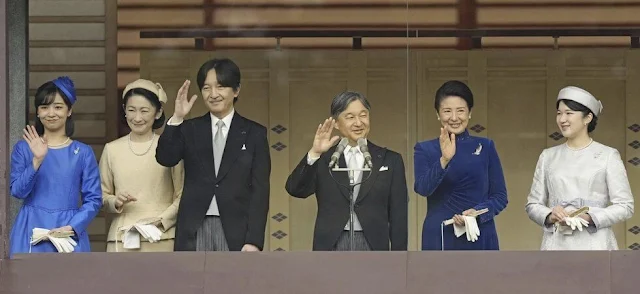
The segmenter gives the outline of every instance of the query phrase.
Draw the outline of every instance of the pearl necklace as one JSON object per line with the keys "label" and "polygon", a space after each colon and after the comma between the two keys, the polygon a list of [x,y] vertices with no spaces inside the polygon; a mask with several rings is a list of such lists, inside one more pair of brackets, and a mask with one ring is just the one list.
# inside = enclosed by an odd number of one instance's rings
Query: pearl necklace
{"label": "pearl necklace", "polygon": [[575,148],[571,147],[567,144],[565,143],[568,149],[575,151],[583,150],[584,149],[588,147],[594,142],[593,138],[591,138],[589,143],[588,144],[584,146],[579,148]]}
{"label": "pearl necklace", "polygon": [[70,139],[70,137],[67,137],[67,138],[64,142],[60,144],[54,145],[47,144],[48,147],[59,147],[64,145],[67,144],[67,143]]}
{"label": "pearl necklace", "polygon": [[153,144],[153,139],[155,138],[155,134],[153,131],[150,144],[146,151],[141,154],[136,153],[133,149],[131,141],[131,132],[128,136],[128,142],[129,148],[134,155],[138,156],[142,156],[146,154],[150,151]]}

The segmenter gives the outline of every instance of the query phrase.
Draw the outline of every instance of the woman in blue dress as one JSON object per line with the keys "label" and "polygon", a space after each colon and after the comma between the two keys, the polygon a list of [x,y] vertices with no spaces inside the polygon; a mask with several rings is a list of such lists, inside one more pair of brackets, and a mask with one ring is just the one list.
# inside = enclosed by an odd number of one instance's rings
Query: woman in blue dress
{"label": "woman in blue dress", "polygon": [[[440,138],[417,143],[414,148],[415,192],[427,198],[427,214],[423,224],[422,243],[422,250],[499,250],[499,244],[494,219],[507,205],[507,196],[502,167],[493,141],[487,138],[470,136],[467,128],[473,106],[473,94],[465,84],[459,81],[448,81],[437,90],[434,104],[438,119],[442,125]],[[469,233],[464,232],[465,228],[477,225],[480,234],[468,239]],[[481,214],[475,218],[469,216],[483,209],[487,209],[486,213]],[[442,225],[448,219],[454,219],[455,225]],[[465,227],[465,218],[467,219],[469,226]],[[458,235],[453,229],[458,228]]]}
{"label": "woman in blue dress", "polygon": [[30,245],[33,229],[38,228],[59,232],[70,232],[76,244],[73,252],[91,252],[88,234],[85,230],[100,210],[102,203],[102,196],[98,166],[93,150],[87,145],[71,139],[74,129],[72,117],[72,106],[76,101],[75,89],[72,81],[67,77],[59,77],[40,86],[35,94],[35,106],[36,112],[35,127],[29,125],[25,128],[23,138],[14,146],[11,157],[10,189],[11,195],[23,201],[10,235],[10,255],[33,252],[59,252],[50,241],[42,241],[34,245]]}

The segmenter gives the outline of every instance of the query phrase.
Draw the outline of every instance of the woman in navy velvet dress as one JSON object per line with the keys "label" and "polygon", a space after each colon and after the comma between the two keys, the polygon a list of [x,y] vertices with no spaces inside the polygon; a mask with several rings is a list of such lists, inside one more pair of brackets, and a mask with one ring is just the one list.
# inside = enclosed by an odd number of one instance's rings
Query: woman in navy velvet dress
{"label": "woman in navy velvet dress", "polygon": [[[467,127],[473,105],[473,93],[464,83],[457,81],[448,81],[441,86],[436,93],[434,104],[438,118],[442,125],[440,138],[417,143],[414,148],[415,190],[418,194],[427,197],[427,214],[423,224],[422,243],[422,250],[452,250],[499,250],[499,244],[494,219],[507,205],[507,196],[502,167],[493,141],[487,138],[470,136]],[[463,227],[465,223],[463,217],[485,208],[489,211],[475,218],[480,234],[475,242],[469,241],[464,235],[457,238],[454,232],[454,225],[440,227],[444,221],[453,218],[457,227]]]}

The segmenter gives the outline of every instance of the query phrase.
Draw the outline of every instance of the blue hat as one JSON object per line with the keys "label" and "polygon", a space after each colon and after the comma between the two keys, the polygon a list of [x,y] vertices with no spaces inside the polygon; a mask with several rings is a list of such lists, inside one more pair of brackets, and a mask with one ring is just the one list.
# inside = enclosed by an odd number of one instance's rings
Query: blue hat
{"label": "blue hat", "polygon": [[72,105],[76,102],[76,93],[73,81],[67,76],[62,76],[52,81],[60,91],[62,91],[69,100]]}

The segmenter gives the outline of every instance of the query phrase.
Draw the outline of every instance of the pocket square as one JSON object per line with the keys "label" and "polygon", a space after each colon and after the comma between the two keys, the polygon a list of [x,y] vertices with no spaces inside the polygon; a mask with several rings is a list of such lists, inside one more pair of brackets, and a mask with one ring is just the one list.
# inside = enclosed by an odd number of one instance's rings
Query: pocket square
{"label": "pocket square", "polygon": [[244,143],[241,149],[242,150],[246,150],[246,147]]}
{"label": "pocket square", "polygon": [[381,166],[379,170],[380,171],[387,171],[389,168],[386,166]]}

